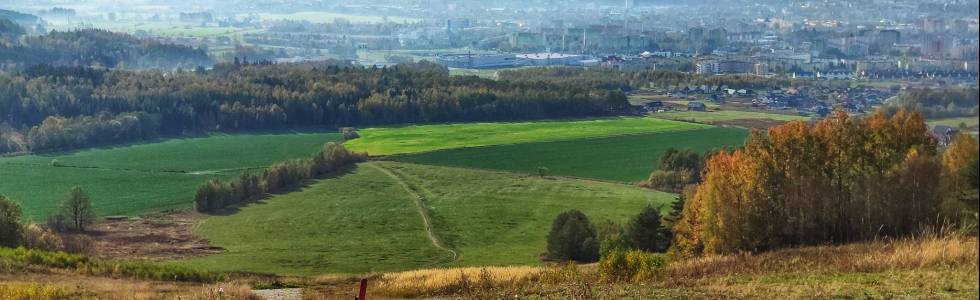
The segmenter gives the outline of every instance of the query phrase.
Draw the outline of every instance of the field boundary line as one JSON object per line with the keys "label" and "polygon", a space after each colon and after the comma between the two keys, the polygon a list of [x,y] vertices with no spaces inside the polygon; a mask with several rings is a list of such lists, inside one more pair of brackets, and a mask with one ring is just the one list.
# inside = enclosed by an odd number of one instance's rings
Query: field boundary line
{"label": "field boundary line", "polygon": [[423,221],[425,231],[433,246],[442,250],[449,252],[452,257],[450,260],[444,263],[451,263],[458,260],[458,253],[454,250],[445,245],[432,228],[431,218],[425,205],[426,205],[425,197],[414,188],[406,181],[391,170],[376,164],[365,164],[381,172],[390,177],[400,185],[401,185],[406,192],[407,193],[414,198],[415,205]]}

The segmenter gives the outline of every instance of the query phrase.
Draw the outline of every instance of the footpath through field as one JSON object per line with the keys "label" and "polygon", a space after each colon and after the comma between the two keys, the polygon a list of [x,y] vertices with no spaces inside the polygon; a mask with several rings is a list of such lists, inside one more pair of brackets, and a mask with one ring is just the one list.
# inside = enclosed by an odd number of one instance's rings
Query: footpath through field
{"label": "footpath through field", "polygon": [[[432,228],[432,224],[426,204],[426,199],[423,195],[423,188],[411,184],[401,177],[406,175],[400,172],[383,167],[376,164],[363,164],[376,169],[385,174],[401,185],[406,192],[415,199],[415,203],[419,213],[421,215],[427,236],[435,247],[446,251],[451,254],[451,259],[444,263],[451,263],[458,260],[458,255],[456,251],[445,245]],[[440,263],[434,263],[434,265]]]}

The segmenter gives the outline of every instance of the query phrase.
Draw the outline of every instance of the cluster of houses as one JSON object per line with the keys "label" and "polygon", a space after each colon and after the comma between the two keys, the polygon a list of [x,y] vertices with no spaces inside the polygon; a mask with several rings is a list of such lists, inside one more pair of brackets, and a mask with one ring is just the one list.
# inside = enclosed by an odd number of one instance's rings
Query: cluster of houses
{"label": "cluster of houses", "polygon": [[[775,88],[759,91],[751,89],[734,89],[727,86],[689,85],[669,89],[664,93],[670,97],[697,101],[688,101],[687,111],[706,111],[705,101],[722,104],[730,99],[748,104],[752,107],[762,109],[796,109],[800,115],[812,115],[824,117],[832,112],[834,108],[839,108],[851,113],[863,113],[869,111],[873,107],[883,104],[886,99],[894,95],[894,91],[886,89],[864,88],[792,87],[783,89]],[[645,109],[649,111],[657,111],[662,109],[663,104],[658,101],[646,103]]]}

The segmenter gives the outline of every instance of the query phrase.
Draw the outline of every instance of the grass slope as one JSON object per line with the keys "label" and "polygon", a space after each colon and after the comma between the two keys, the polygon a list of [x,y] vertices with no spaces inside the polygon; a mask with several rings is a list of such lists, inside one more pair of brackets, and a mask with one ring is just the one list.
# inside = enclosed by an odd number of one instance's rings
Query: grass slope
{"label": "grass slope", "polygon": [[393,160],[425,164],[501,170],[535,173],[538,167],[547,167],[553,175],[568,176],[626,182],[634,182],[646,179],[652,170],[657,167],[659,158],[667,148],[688,149],[703,152],[728,146],[741,146],[747,134],[747,130],[733,127],[715,127],[713,128],[674,132],[629,135],[599,138],[546,142],[539,142],[481,147],[452,149],[414,154],[392,156]]}
{"label": "grass slope", "polygon": [[180,263],[209,270],[244,271],[298,275],[311,275],[330,272],[361,272],[394,270],[431,265],[447,259],[447,253],[433,246],[424,233],[422,220],[412,199],[400,186],[379,170],[361,165],[350,173],[338,178],[326,179],[300,191],[276,196],[266,201],[245,207],[239,212],[225,216],[211,216],[198,225],[198,233],[208,238],[212,244],[227,248],[226,253],[189,260]]}
{"label": "grass slope", "polygon": [[359,131],[361,138],[347,142],[348,148],[357,151],[366,151],[372,155],[385,155],[422,152],[454,148],[482,146],[528,142],[564,140],[630,134],[651,133],[709,128],[705,125],[642,117],[616,117],[587,120],[540,121],[505,123],[467,123],[367,128]]}
{"label": "grass slope", "polygon": [[235,270],[297,275],[405,270],[430,266],[447,260],[450,254],[435,247],[426,235],[415,196],[420,195],[437,236],[459,254],[459,260],[449,265],[536,264],[545,246],[545,237],[555,216],[566,209],[578,208],[594,220],[611,219],[622,222],[648,204],[659,205],[673,201],[674,195],[625,185],[559,178],[542,178],[506,173],[389,162],[362,163],[351,173],[334,178],[323,179],[304,190],[277,196],[260,203],[244,207],[236,214],[209,217],[199,225],[198,232],[214,244],[229,249],[226,253],[176,262],[180,264],[212,270]]}
{"label": "grass slope", "polygon": [[[90,149],[72,152],[0,158],[0,192],[20,203],[28,217],[41,221],[57,206],[72,186],[81,185],[92,199],[96,211],[101,215],[131,215],[171,208],[189,207],[198,184],[211,178],[237,176],[243,169],[263,167],[280,160],[307,156],[328,141],[340,139],[336,133],[290,133],[278,134],[215,135],[201,138],[175,139],[158,142],[116,147]],[[52,160],[57,160],[60,166],[52,166]]]}

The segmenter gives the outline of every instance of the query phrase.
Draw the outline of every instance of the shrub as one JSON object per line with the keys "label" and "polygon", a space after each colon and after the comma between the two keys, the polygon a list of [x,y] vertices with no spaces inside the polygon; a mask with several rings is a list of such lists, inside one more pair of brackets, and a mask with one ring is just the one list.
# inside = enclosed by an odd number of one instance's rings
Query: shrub
{"label": "shrub", "polygon": [[61,237],[49,228],[45,228],[36,224],[30,224],[23,227],[23,246],[29,249],[37,249],[47,251],[59,251],[64,249],[64,245]]}
{"label": "shrub", "polygon": [[70,234],[61,236],[64,251],[70,253],[89,255],[95,253],[95,249],[94,240],[90,237],[85,235]]}
{"label": "shrub", "polygon": [[22,212],[20,206],[16,203],[10,200],[4,196],[0,194],[0,247],[17,247],[21,242],[22,234],[20,220]]}
{"label": "shrub", "polygon": [[599,269],[600,277],[606,281],[628,281],[637,282],[651,279],[660,274],[665,269],[667,260],[664,255],[637,250],[617,250],[608,252],[599,262]]}
{"label": "shrub", "polygon": [[595,232],[588,219],[582,212],[573,209],[559,214],[554,221],[550,232],[547,239],[547,253],[549,258],[557,260],[570,260],[582,262],[593,262],[598,259],[599,245]]}
{"label": "shrub", "polygon": [[538,167],[537,170],[538,175],[541,177],[545,177],[549,175],[550,173],[550,172],[549,168],[545,167]]}
{"label": "shrub", "polygon": [[360,138],[360,136],[358,133],[356,128],[350,127],[344,127],[340,129],[340,130],[342,134],[345,141]]}

